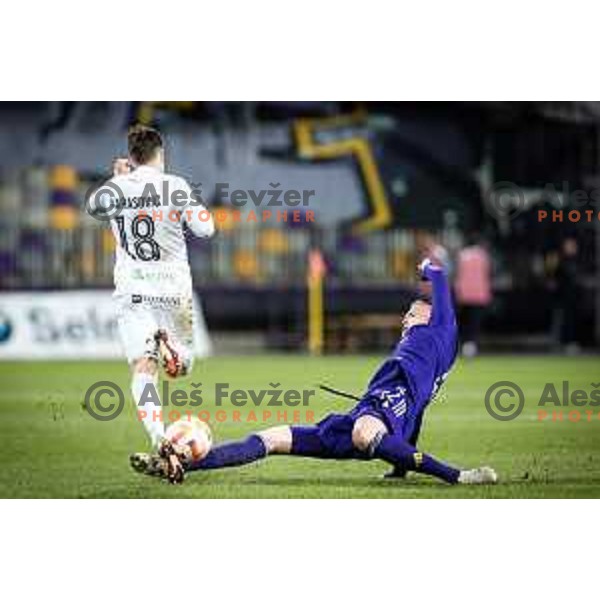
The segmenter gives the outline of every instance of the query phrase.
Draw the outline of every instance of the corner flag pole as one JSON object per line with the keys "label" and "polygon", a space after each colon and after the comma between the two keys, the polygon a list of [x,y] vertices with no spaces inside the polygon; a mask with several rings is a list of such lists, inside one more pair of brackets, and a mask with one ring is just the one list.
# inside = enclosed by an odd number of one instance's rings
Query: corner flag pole
{"label": "corner flag pole", "polygon": [[307,272],[308,304],[308,349],[310,354],[319,356],[322,352],[324,344],[324,294],[323,292],[326,267],[322,254],[318,249],[309,250]]}

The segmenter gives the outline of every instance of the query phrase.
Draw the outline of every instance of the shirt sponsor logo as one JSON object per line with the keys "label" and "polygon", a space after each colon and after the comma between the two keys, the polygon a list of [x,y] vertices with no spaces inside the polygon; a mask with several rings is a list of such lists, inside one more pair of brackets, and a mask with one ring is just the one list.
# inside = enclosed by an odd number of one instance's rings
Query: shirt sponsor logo
{"label": "shirt sponsor logo", "polygon": [[132,304],[147,304],[153,306],[161,306],[170,308],[179,307],[181,306],[181,297],[177,296],[165,295],[132,294],[131,299]]}

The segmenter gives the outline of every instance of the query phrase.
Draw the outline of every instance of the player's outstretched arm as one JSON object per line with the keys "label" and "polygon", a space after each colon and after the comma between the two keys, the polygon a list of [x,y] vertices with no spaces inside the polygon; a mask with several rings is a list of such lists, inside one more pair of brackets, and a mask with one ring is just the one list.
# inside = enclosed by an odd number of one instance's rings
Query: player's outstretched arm
{"label": "player's outstretched arm", "polygon": [[431,325],[451,325],[455,323],[455,313],[447,277],[443,268],[439,266],[434,265],[430,259],[424,259],[419,266],[419,270],[422,276],[431,282],[432,286],[432,310]]}

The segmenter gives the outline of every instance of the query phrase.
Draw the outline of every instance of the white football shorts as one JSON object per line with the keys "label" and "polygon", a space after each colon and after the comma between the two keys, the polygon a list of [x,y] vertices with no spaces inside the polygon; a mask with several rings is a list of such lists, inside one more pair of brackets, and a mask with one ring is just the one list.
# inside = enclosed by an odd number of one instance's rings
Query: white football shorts
{"label": "white football shorts", "polygon": [[119,334],[128,362],[130,363],[144,357],[158,358],[154,337],[158,329],[165,329],[173,346],[179,353],[187,372],[192,370],[194,354],[194,313],[192,295],[186,294],[115,293],[114,297],[117,307],[117,318]]}

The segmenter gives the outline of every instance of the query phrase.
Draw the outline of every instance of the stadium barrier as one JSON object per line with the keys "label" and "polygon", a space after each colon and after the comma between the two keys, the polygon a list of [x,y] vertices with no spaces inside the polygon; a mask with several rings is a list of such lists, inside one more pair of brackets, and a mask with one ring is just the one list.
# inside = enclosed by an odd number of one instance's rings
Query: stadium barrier
{"label": "stadium barrier", "polygon": [[[111,292],[104,290],[87,290],[81,291],[28,292],[0,293],[0,360],[21,360],[86,359],[91,360],[120,358],[124,356],[117,330],[116,309]],[[203,357],[211,354],[211,342],[197,295],[194,300],[195,320],[195,340],[196,356]]]}

